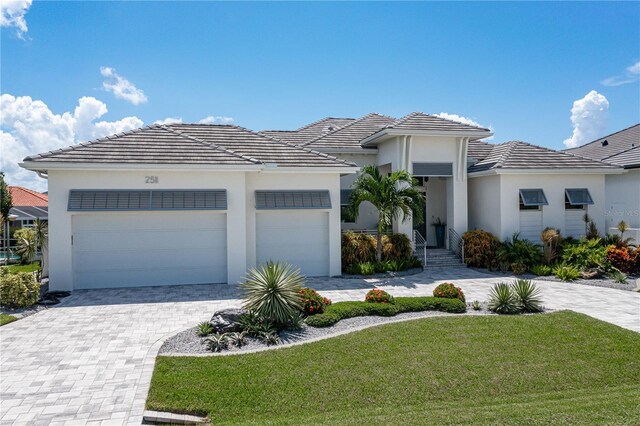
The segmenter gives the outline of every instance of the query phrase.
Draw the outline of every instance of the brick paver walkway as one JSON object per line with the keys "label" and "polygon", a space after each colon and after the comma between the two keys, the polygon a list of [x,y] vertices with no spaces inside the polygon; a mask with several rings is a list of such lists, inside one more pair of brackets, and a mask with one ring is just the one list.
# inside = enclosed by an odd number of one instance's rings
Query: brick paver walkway
{"label": "brick paver walkway", "polygon": [[[238,295],[233,286],[217,285],[201,285],[107,290],[77,291],[60,305],[0,328],[0,425],[77,424],[140,424],[156,354],[163,340],[173,334],[209,318],[215,310],[239,305]],[[396,295],[430,295],[437,282],[452,281],[463,288],[469,300],[486,300],[490,285],[504,279],[465,269],[424,272],[413,276],[379,280],[310,279],[309,285],[334,300],[361,300],[370,288],[378,286]],[[540,282],[546,306],[553,309],[572,309],[632,330],[640,332],[640,293],[560,283]]]}

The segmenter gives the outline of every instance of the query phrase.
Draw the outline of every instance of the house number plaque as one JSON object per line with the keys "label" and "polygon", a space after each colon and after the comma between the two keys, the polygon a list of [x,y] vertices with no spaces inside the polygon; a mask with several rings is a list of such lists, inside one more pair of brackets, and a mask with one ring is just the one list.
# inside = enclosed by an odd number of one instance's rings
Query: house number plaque
{"label": "house number plaque", "polygon": [[145,183],[148,184],[155,184],[159,183],[159,179],[158,176],[145,176]]}

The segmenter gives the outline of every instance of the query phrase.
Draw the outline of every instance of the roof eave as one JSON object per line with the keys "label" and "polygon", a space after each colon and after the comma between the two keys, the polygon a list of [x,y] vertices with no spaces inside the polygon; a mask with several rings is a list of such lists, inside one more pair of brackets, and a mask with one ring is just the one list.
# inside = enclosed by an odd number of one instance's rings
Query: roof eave
{"label": "roof eave", "polygon": [[361,141],[361,145],[365,146],[373,144],[376,140],[386,136],[399,136],[403,135],[420,136],[439,136],[462,137],[468,137],[472,140],[482,139],[493,136],[493,132],[481,130],[474,131],[448,130],[422,130],[400,129],[395,129],[391,128],[389,129],[383,129],[369,136]]}
{"label": "roof eave", "polygon": [[625,169],[620,167],[604,168],[568,168],[552,168],[538,169],[528,168],[524,169],[520,168],[494,168],[477,172],[471,171],[467,172],[469,177],[475,177],[491,175],[506,175],[529,174],[621,174],[625,173]]}

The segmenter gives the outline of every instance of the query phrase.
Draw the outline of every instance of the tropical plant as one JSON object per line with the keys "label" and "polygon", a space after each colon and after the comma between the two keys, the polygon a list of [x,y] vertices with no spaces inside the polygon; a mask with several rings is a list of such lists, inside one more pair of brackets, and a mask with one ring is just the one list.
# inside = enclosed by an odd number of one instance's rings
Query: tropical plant
{"label": "tropical plant", "polygon": [[287,324],[302,308],[302,300],[299,293],[305,281],[299,270],[286,263],[270,261],[249,270],[245,279],[240,285],[243,291],[244,297],[243,307],[261,317],[279,324]]}
{"label": "tropical plant", "polygon": [[34,229],[36,244],[36,250],[41,252],[40,261],[40,266],[39,275],[45,268],[45,253],[48,246],[48,221],[46,221],[36,218],[34,222],[33,231]]}
{"label": "tropical plant", "polygon": [[24,272],[12,273],[5,267],[0,267],[0,305],[15,308],[28,307],[34,305],[39,299],[40,286],[32,273]]}
{"label": "tropical plant", "polygon": [[565,265],[571,265],[576,267],[580,270],[597,269],[604,270],[608,270],[607,247],[602,245],[600,239],[593,239],[581,238],[578,242],[571,244],[565,245],[563,249],[562,260]]}
{"label": "tropical plant", "polygon": [[331,304],[331,300],[327,298],[321,296],[318,292],[313,289],[309,288],[304,288],[299,291],[299,294],[302,300],[302,312],[306,315],[313,315],[323,313],[325,309],[325,307]]}
{"label": "tropical plant", "polygon": [[546,263],[549,264],[553,262],[558,255],[558,248],[562,238],[559,230],[551,227],[547,227],[542,231],[541,235],[541,239],[543,243],[543,255]]}
{"label": "tropical plant", "polygon": [[204,342],[208,350],[215,352],[220,352],[223,350],[228,348],[229,342],[229,335],[226,333],[215,333],[206,338]]}
{"label": "tropical plant", "polygon": [[640,249],[633,249],[629,247],[617,247],[612,245],[607,248],[606,254],[608,261],[617,269],[626,274],[633,274],[640,271]]}
{"label": "tropical plant", "polygon": [[281,340],[279,336],[276,332],[272,332],[270,333],[264,333],[259,336],[260,340],[265,344],[269,346],[274,345],[280,344]]}
{"label": "tropical plant", "polygon": [[365,297],[365,302],[372,303],[394,304],[395,302],[394,297],[385,291],[380,289],[373,289],[368,291]]}
{"label": "tropical plant", "polygon": [[349,208],[356,219],[360,204],[366,201],[371,203],[378,211],[378,228],[376,250],[376,257],[377,261],[382,261],[382,234],[391,227],[393,219],[405,221],[412,217],[415,225],[423,222],[425,202],[425,197],[417,188],[418,182],[405,170],[395,171],[385,177],[375,165],[365,165],[355,180],[349,202]]}
{"label": "tropical plant", "polygon": [[553,275],[562,280],[563,281],[574,281],[582,277],[579,269],[572,265],[564,265],[560,264],[553,268]]}
{"label": "tropical plant", "polygon": [[397,233],[389,235],[384,235],[382,238],[382,259],[391,261],[405,259],[412,257],[412,248],[411,241],[407,235],[402,233]]}
{"label": "tropical plant", "polygon": [[613,280],[618,283],[625,284],[627,283],[627,275],[622,272],[618,270],[613,270],[609,275],[609,277]]}
{"label": "tropical plant", "polygon": [[628,230],[628,226],[627,223],[623,220],[622,220],[618,223],[617,228],[620,233],[620,236],[621,240],[624,240],[624,233]]}
{"label": "tropical plant", "polygon": [[480,301],[476,300],[474,301],[473,301],[471,305],[473,309],[473,310],[477,311],[481,310],[481,305]]}
{"label": "tropical plant", "polygon": [[289,330],[299,330],[303,327],[305,318],[306,318],[305,314],[302,312],[297,312],[289,321],[285,326],[284,328],[288,329]]}
{"label": "tropical plant", "polygon": [[4,178],[4,173],[0,171],[0,234],[2,234],[4,227],[4,223],[8,221],[9,214],[13,206],[11,193],[8,188]]}
{"label": "tropical plant", "polygon": [[497,251],[497,256],[499,263],[509,265],[510,269],[517,273],[522,273],[529,269],[540,262],[542,256],[540,246],[529,241],[520,238],[519,233],[514,233],[511,239],[504,240],[499,247]]}
{"label": "tropical plant", "polygon": [[433,296],[436,297],[454,299],[458,299],[465,303],[465,298],[464,293],[461,288],[458,287],[451,283],[442,283],[436,287],[433,291]]}
{"label": "tropical plant", "polygon": [[197,332],[198,336],[203,337],[208,336],[208,335],[213,333],[214,329],[213,325],[209,322],[205,321],[198,324],[198,328]]}
{"label": "tropical plant", "polygon": [[277,331],[276,325],[271,321],[261,317],[252,312],[241,315],[239,322],[242,329],[244,331],[250,336],[257,337],[264,333],[269,333]]}
{"label": "tropical plant", "polygon": [[242,331],[244,332],[237,332],[229,333],[228,335],[228,339],[229,343],[239,348],[247,344],[246,333],[246,332]]}
{"label": "tropical plant", "polygon": [[534,313],[543,311],[542,301],[540,298],[540,291],[531,280],[519,279],[514,282],[512,287],[514,295],[521,312],[526,313]]}
{"label": "tropical plant", "polygon": [[497,250],[500,244],[499,240],[492,234],[483,230],[474,230],[463,233],[462,237],[464,241],[465,256],[465,262],[468,266],[491,269],[496,266]]}
{"label": "tropical plant", "polygon": [[16,252],[20,257],[20,263],[25,264],[31,262],[35,258],[37,251],[37,244],[36,233],[33,228],[21,228],[15,231],[14,236],[16,240]]}
{"label": "tropical plant", "polygon": [[358,275],[371,275],[376,273],[378,269],[376,266],[376,263],[370,262],[364,262],[362,263],[357,263],[349,266],[346,270],[346,272],[351,274]]}
{"label": "tropical plant", "polygon": [[359,263],[374,262],[376,258],[376,239],[372,235],[359,233],[355,233],[352,231],[348,231],[342,235],[341,249],[342,259],[342,267],[346,270],[351,266]]}
{"label": "tropical plant", "polygon": [[520,308],[518,304],[518,301],[511,287],[506,283],[497,283],[491,290],[489,296],[488,308],[489,310],[498,314],[506,314],[511,315],[520,313]]}
{"label": "tropical plant", "polygon": [[548,276],[553,274],[553,269],[551,266],[542,264],[540,265],[535,265],[531,268],[531,272],[536,275],[539,276]]}
{"label": "tropical plant", "polygon": [[600,239],[600,236],[599,231],[594,221],[590,220],[587,226],[586,238],[591,240],[592,239]]}

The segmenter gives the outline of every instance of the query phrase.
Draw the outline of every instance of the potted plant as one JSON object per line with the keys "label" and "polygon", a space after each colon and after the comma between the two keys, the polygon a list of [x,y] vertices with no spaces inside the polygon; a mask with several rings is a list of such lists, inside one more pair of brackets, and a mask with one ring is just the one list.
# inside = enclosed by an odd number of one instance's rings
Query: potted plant
{"label": "potted plant", "polygon": [[445,237],[446,223],[442,222],[439,216],[436,221],[431,224],[435,227],[436,241],[436,246],[439,248],[444,246]]}

